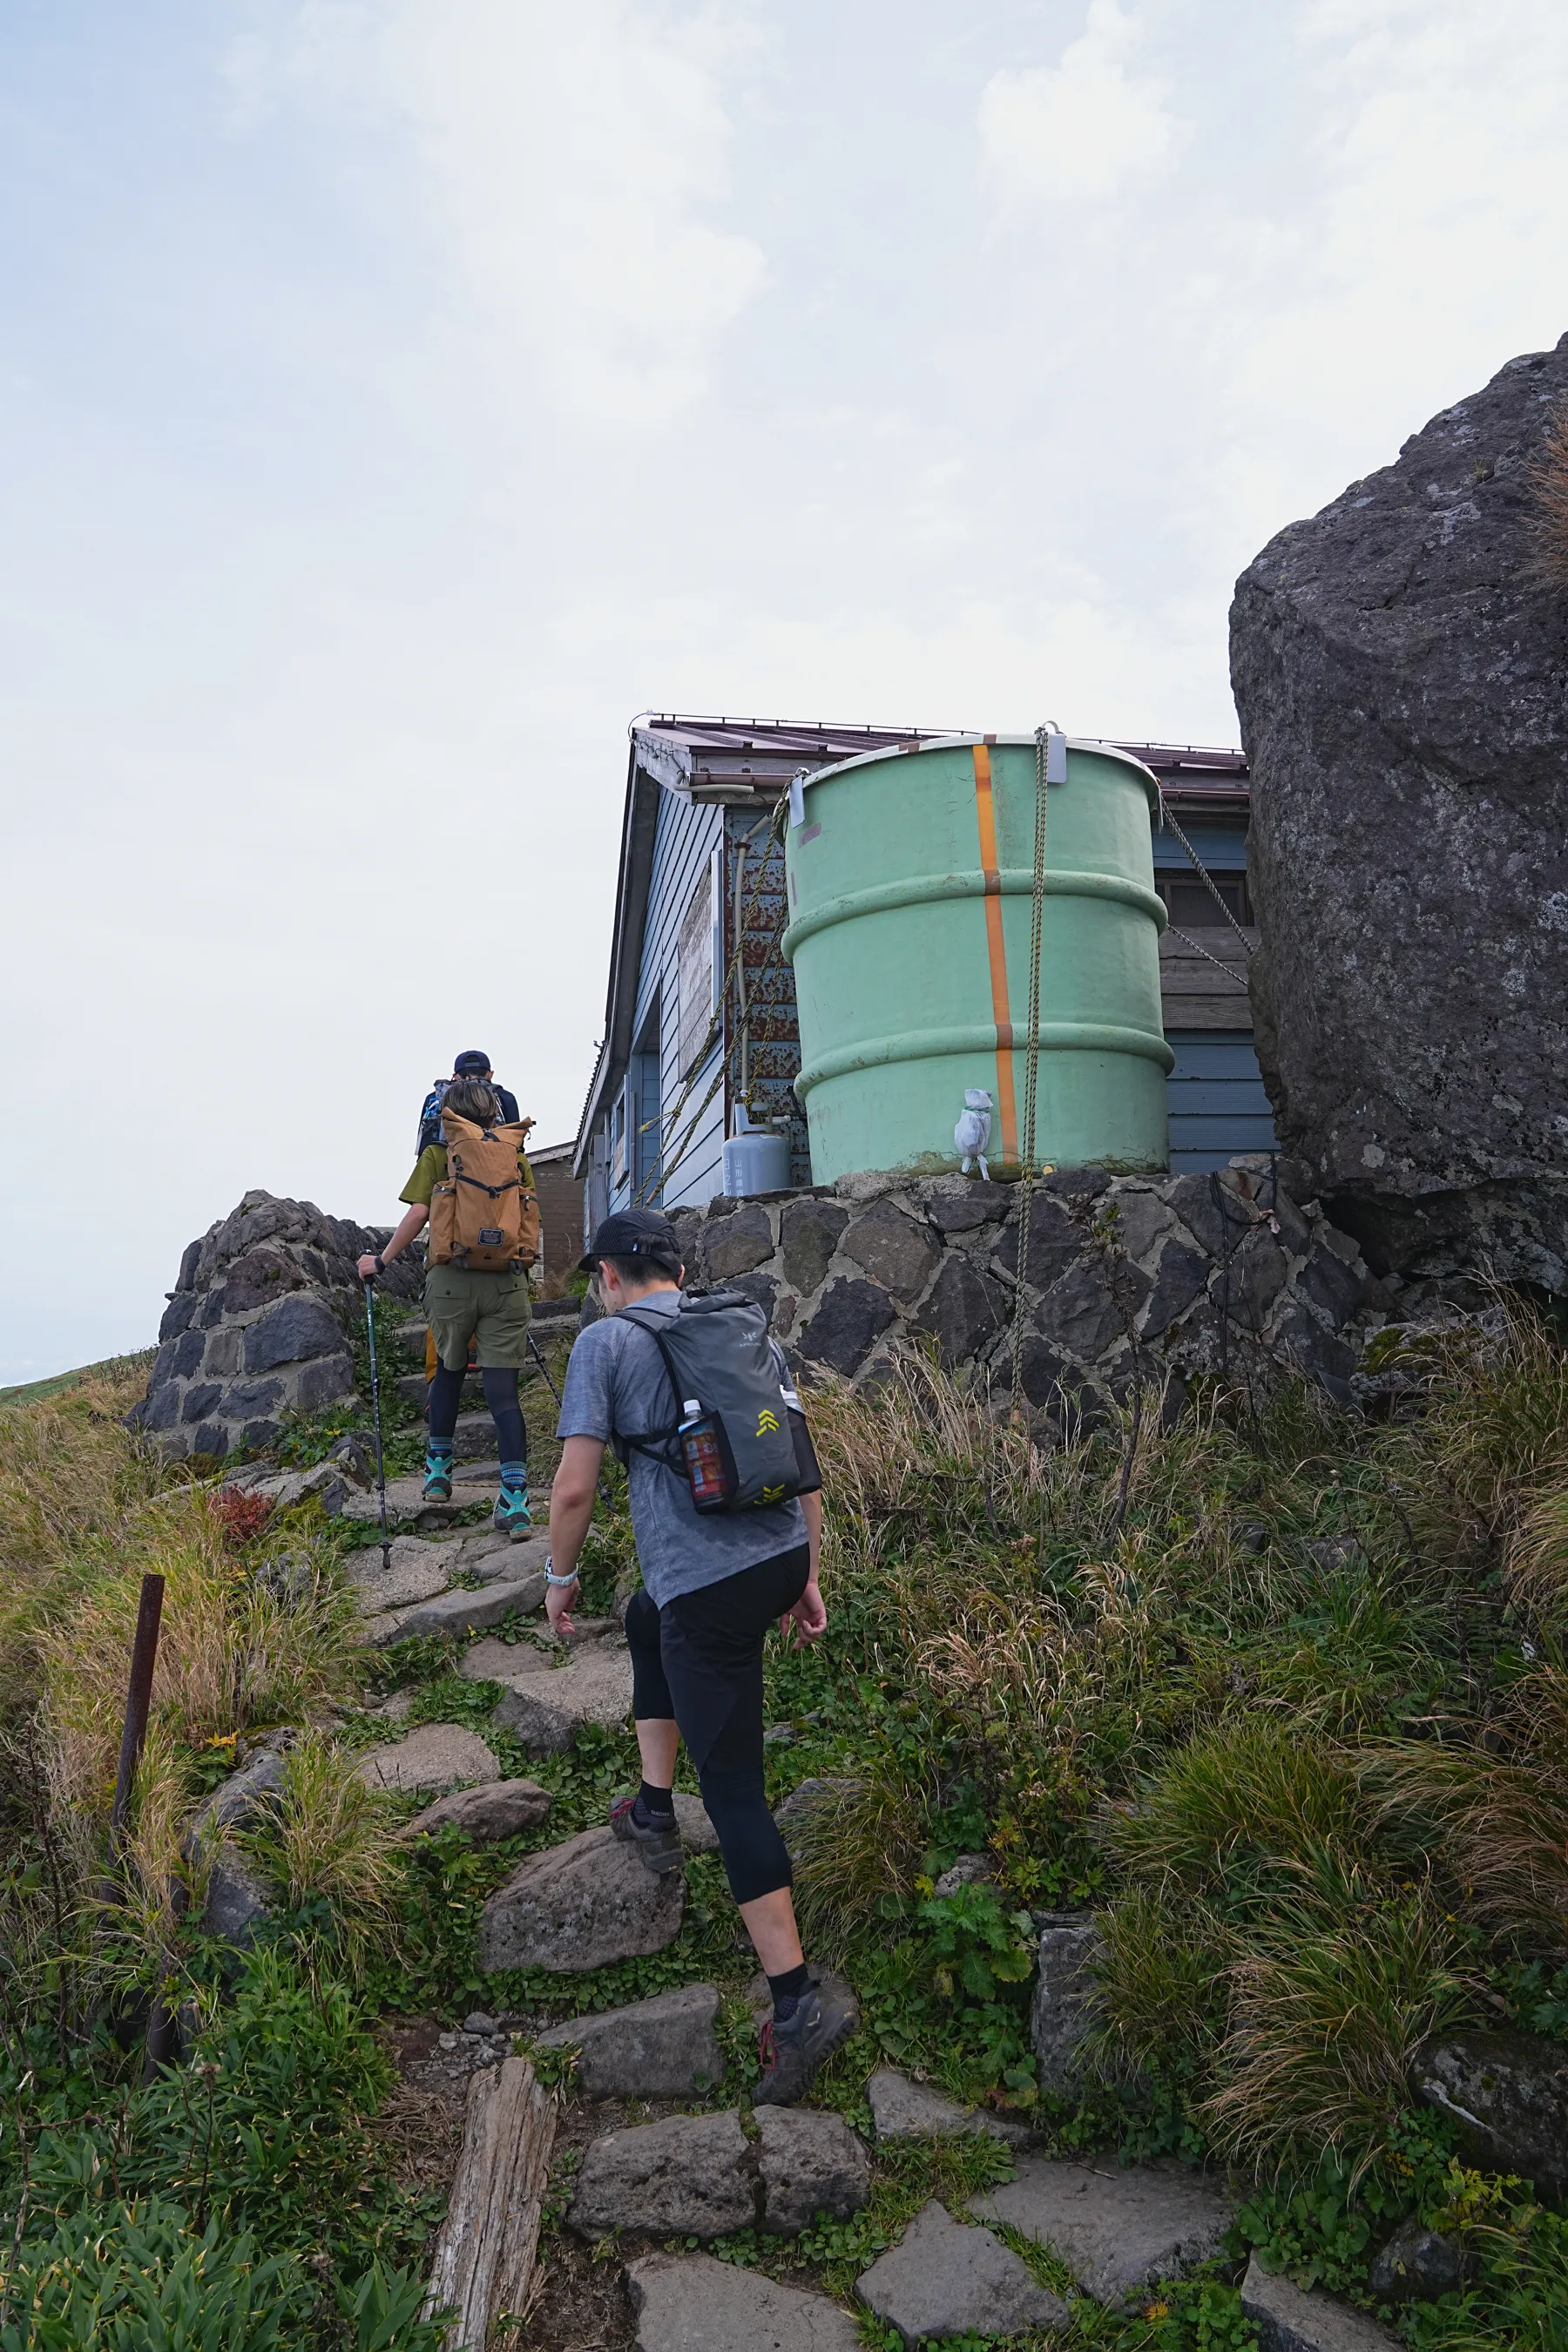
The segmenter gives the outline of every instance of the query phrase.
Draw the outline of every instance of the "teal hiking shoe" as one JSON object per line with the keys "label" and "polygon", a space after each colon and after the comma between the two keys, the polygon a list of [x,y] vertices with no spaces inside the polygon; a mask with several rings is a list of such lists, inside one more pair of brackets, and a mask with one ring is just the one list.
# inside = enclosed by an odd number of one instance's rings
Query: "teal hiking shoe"
{"label": "teal hiking shoe", "polygon": [[448,1503],[452,1496],[452,1456],[426,1452],[421,1499],[422,1503]]}
{"label": "teal hiking shoe", "polygon": [[531,1530],[531,1520],[528,1486],[524,1485],[502,1485],[493,1513],[492,1525],[497,1532],[508,1535],[512,1540],[522,1540]]}

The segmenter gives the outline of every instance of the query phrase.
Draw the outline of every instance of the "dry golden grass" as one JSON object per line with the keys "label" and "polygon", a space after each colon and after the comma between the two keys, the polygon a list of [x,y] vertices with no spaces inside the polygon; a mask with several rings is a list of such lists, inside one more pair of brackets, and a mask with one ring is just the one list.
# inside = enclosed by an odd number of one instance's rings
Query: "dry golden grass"
{"label": "dry golden grass", "polygon": [[1542,568],[1552,583],[1568,586],[1568,402],[1558,404],[1549,421],[1542,450],[1532,469],[1531,483],[1534,493]]}
{"label": "dry golden grass", "polygon": [[1421,1351],[1426,1361],[1425,1411],[1388,1449],[1399,1472],[1415,1533],[1425,1548],[1438,1555],[1497,1557],[1519,1538],[1532,1502],[1545,1490],[1568,1482],[1568,1355],[1544,1320],[1529,1306],[1500,1291],[1484,1331],[1474,1327],[1423,1337]]}
{"label": "dry golden grass", "polygon": [[1487,1746],[1476,1736],[1460,1745],[1433,1741],[1393,1743],[1366,1750],[1359,1762],[1363,1782],[1389,1826],[1434,1855],[1464,1910],[1475,1919],[1561,1950],[1568,1946],[1568,1671],[1543,1665],[1515,1687],[1506,1712],[1486,1729]]}
{"label": "dry golden grass", "polygon": [[288,1752],[283,1785],[273,1818],[239,1841],[295,1910],[314,1895],[329,1903],[341,1916],[365,1925],[384,1914],[401,1874],[386,1797],[371,1790],[326,1738],[307,1731]]}
{"label": "dry golden grass", "polygon": [[32,1701],[37,1690],[38,1635],[114,1558],[124,1518],[166,1484],[166,1473],[132,1442],[121,1420],[146,1384],[142,1370],[114,1380],[89,1381],[50,1400],[0,1412],[0,1718]]}
{"label": "dry golden grass", "polygon": [[1344,2142],[1358,2150],[1358,2170],[1371,2163],[1384,2145],[1389,2124],[1408,2101],[1410,2067],[1423,2042],[1474,2016],[1475,1996],[1463,1973],[1461,1937],[1424,1889],[1394,1907],[1348,1885],[1333,1905],[1281,1905],[1229,1973],[1234,2021],[1218,2059],[1229,2080],[1199,2108],[1220,2147],[1256,2161]]}
{"label": "dry golden grass", "polygon": [[847,1937],[873,1923],[883,1896],[908,1895],[930,1841],[931,1814],[939,1793],[890,1751],[884,1751],[861,1774],[827,1783],[802,1797],[789,1822],[790,1845],[795,1866],[795,1897],[804,1930],[824,1952],[838,1957]]}
{"label": "dry golden grass", "polygon": [[1522,1506],[1519,1524],[1510,1542],[1505,1561],[1505,1572],[1511,1595],[1542,1622],[1559,1621],[1568,1611],[1568,1477],[1541,1486]]}
{"label": "dry golden grass", "polygon": [[225,1550],[221,1528],[204,1492],[186,1489],[146,1506],[138,1517],[132,1557],[119,1575],[105,1575],[77,1597],[68,1613],[38,1635],[44,1722],[60,1799],[90,1813],[102,1813],[112,1790],[125,1683],[142,1572],[161,1573],[165,1591],[153,1699],[155,1716],[180,1742],[195,1747],[261,1722],[298,1721],[353,1693],[362,1666],[352,1643],[353,1598],[334,1580],[313,1573],[301,1589],[287,1596],[252,1575]]}

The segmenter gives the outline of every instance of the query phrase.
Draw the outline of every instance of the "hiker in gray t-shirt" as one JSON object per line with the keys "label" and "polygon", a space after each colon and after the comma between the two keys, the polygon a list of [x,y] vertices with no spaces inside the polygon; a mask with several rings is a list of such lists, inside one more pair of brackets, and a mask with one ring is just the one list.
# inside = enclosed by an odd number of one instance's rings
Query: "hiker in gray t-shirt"
{"label": "hiker in gray t-shirt", "polygon": [[[613,1439],[626,1440],[631,1515],[644,1584],[626,1610],[643,1784],[611,1806],[611,1826],[657,1873],[681,1866],[672,1794],[677,1748],[684,1738],[723,1857],[729,1882],[773,1992],[773,2016],[763,2031],[763,2074],[753,2097],[784,2105],[801,2097],[821,2063],[855,2029],[854,2003],[816,1983],[805,1964],[795,1923],[789,1858],[766,1801],[763,1751],[763,1643],[774,1621],[799,1643],[820,1639],[827,1621],[817,1580],[821,1517],[819,1492],[734,1514],[698,1513],[688,1479],[664,1449],[640,1451],[634,1441],[668,1438],[681,1415],[658,1339],[618,1314],[622,1307],[677,1315],[684,1270],[672,1225],[655,1211],[634,1209],[606,1218],[582,1264],[596,1275],[607,1315],[578,1336],[569,1362],[558,1433],[564,1451],[551,1490],[550,1622],[570,1638],[577,1559],[590,1522],[604,1446]],[[801,1411],[782,1350],[770,1341],[785,1406]]]}

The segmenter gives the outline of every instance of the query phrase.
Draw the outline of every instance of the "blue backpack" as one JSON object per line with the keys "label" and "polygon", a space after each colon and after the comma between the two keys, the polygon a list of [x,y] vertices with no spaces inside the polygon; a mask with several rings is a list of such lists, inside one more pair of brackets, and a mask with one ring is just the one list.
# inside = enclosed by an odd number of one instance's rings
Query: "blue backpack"
{"label": "blue backpack", "polygon": [[[441,1107],[447,1088],[453,1083],[450,1077],[436,1081],[421,1109],[416,1147],[416,1157],[421,1156],[429,1147],[444,1142],[441,1126]],[[517,1099],[513,1093],[490,1082],[500,1100],[502,1124],[519,1124],[521,1116]]]}

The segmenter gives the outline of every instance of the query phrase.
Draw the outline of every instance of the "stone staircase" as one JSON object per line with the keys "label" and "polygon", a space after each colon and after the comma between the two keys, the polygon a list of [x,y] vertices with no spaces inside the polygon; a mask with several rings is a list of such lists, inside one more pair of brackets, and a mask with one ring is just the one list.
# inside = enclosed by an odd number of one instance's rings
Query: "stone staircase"
{"label": "stone staircase", "polygon": [[[1124,2311],[1220,2251],[1235,2209],[1223,2184],[1165,2163],[1119,2169],[1113,2158],[1063,2161],[1042,2152],[1027,2126],[965,2107],[886,2065],[866,2084],[872,2147],[837,2113],[722,2105],[626,2126],[620,2101],[700,2103],[722,2097],[727,2065],[716,2032],[720,1990],[699,1983],[553,2027],[540,2041],[578,2053],[572,2106],[589,2125],[566,2225],[585,2244],[626,2238],[625,2278],[639,2352],[726,2352],[752,2342],[780,2352],[852,2352],[863,2340],[858,2317],[830,2298],[697,2252],[654,2251],[659,2241],[711,2242],[744,2229],[784,2242],[825,2217],[846,2222],[868,2201],[872,2150],[900,2141],[985,2131],[1005,2143],[1014,2173],[955,2210],[933,2198],[856,2281],[856,2303],[910,2345],[948,2337],[1003,2338],[1071,2326],[1075,2315],[990,2224],[1048,2251],[1089,2303]],[[388,1486],[399,1529],[384,1566],[377,1546],[349,1556],[366,1643],[380,1645],[433,1633],[467,1636],[458,1672],[502,1686],[493,1722],[537,1759],[570,1750],[579,1726],[624,1724],[631,1707],[631,1664],[618,1619],[579,1620],[575,1639],[563,1644],[543,1618],[545,1531],[518,1542],[419,1507],[416,1478]],[[665,1948],[681,1930],[685,1872],[656,1876],[603,1825],[528,1855],[484,1906],[477,1956],[482,1970],[535,1968],[569,1977]],[[484,1843],[546,1823],[553,1800],[532,1780],[507,1780],[488,1740],[460,1725],[430,1723],[392,1738],[356,1764],[365,1780],[427,1800],[402,1837],[450,1822]],[[1253,2260],[1241,2295],[1265,2352],[1391,2352],[1398,2339],[1351,2306],[1264,2273]],[[473,2013],[460,2036],[471,2067],[500,2065],[510,2053],[511,2020]],[[714,1852],[717,1839],[699,1801],[680,1797],[677,1811],[688,1852]],[[344,1516],[374,1518],[375,1496],[354,1495]],[[758,2019],[768,2010],[765,1978],[748,1989]],[[390,1733],[406,1700],[384,1705]]]}

